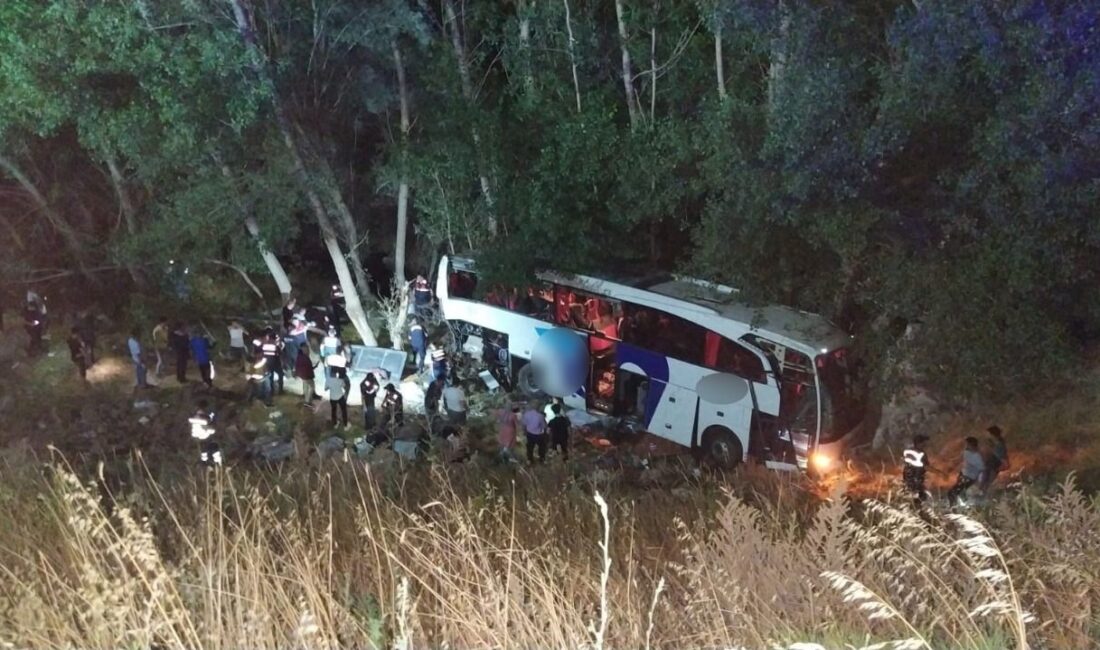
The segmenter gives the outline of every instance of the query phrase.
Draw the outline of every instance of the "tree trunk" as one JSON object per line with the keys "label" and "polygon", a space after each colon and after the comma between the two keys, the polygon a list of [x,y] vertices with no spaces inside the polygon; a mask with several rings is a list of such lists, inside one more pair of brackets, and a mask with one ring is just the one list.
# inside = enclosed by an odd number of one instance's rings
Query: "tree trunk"
{"label": "tree trunk", "polygon": [[[132,236],[136,233],[137,227],[136,209],[125,186],[125,180],[113,155],[107,155],[106,162],[112,183],[116,192],[126,228],[128,234]],[[126,267],[131,278],[136,284],[141,285],[143,281],[141,276],[136,267],[127,262]]]}
{"label": "tree trunk", "polygon": [[313,186],[280,96],[273,80],[268,73],[264,59],[256,40],[255,33],[243,4],[243,0],[231,0],[238,30],[251,56],[251,66],[260,81],[270,93],[277,125],[291,157],[295,175],[303,190],[317,222],[324,242],[333,264],[341,287],[345,295],[346,309],[349,319],[365,345],[377,346],[377,340],[370,326],[343,252],[340,248],[336,230],[324,207],[323,202]]}
{"label": "tree trunk", "polygon": [[722,26],[720,19],[715,15],[714,41],[715,59],[715,70],[718,93],[720,100],[724,102],[727,98],[727,94],[725,82],[723,55]]}
{"label": "tree trunk", "polygon": [[245,227],[255,242],[266,266],[279,291],[284,304],[289,300],[292,293],[292,284],[284,268],[278,258],[261,238],[258,225],[253,216],[249,214],[245,216]]}
{"label": "tree trunk", "polygon": [[657,72],[656,51],[657,35],[656,26],[651,29],[651,75],[650,98],[650,113],[649,118],[651,126],[654,122],[655,116],[656,97],[657,81],[658,77]]}
{"label": "tree trunk", "polygon": [[367,236],[360,237],[357,226],[348,206],[342,197],[336,177],[324,157],[316,156],[326,177],[325,184],[331,202],[335,207],[335,221],[348,250],[349,265],[356,283],[361,299],[370,297],[369,278],[365,270],[360,251],[361,247],[366,243]]}
{"label": "tree trunk", "polygon": [[236,202],[244,217],[244,224],[247,231],[256,244],[260,254],[269,272],[279,291],[284,305],[289,299],[292,292],[292,285],[287,273],[276,255],[261,238],[258,224],[249,206],[245,204],[238,191],[234,175],[228,165],[222,162],[219,155],[215,153],[213,157],[220,166],[222,174],[232,184]]}
{"label": "tree trunk", "polygon": [[[445,24],[450,24],[450,37],[456,58],[464,97],[469,106],[473,107],[475,100],[466,51],[453,4],[453,0],[443,0],[443,6],[445,14]],[[488,229],[490,234],[494,236],[498,234],[498,222],[495,212],[495,203],[483,158],[480,133],[476,125],[471,126],[472,137],[478,162],[480,187],[488,208]]]}
{"label": "tree trunk", "polygon": [[519,28],[519,39],[521,51],[521,61],[524,78],[525,93],[528,99],[532,99],[534,91],[534,82],[531,55],[530,40],[530,19],[529,6],[527,0],[518,0],[517,13]]}
{"label": "tree trunk", "polygon": [[59,235],[66,246],[81,275],[89,281],[97,282],[88,270],[85,258],[83,245],[77,234],[61,215],[55,211],[35,185],[12,160],[0,154],[0,165],[23,189],[38,207],[40,212]]}
{"label": "tree trunk", "polygon": [[627,34],[623,12],[622,0],[615,0],[615,5],[622,61],[622,81],[632,129],[637,126],[639,119],[637,101],[632,82],[633,77],[631,60],[627,45]]}
{"label": "tree trunk", "polygon": [[411,123],[409,102],[403,62],[397,43],[392,44],[394,60],[398,83],[400,106],[400,120],[402,143],[402,177],[399,184],[396,224],[396,232],[394,258],[394,281],[397,287],[403,290],[407,283],[406,271],[407,221],[407,214],[409,191],[409,186],[406,179],[407,171],[403,167],[407,162],[405,153],[408,143],[409,132]]}
{"label": "tree trunk", "polygon": [[575,40],[571,24],[571,17],[569,4],[568,0],[563,0],[565,12],[565,20],[568,38],[568,50],[571,64],[573,83],[575,92],[576,106],[578,114],[582,112],[581,94],[579,84],[576,55],[575,50]]}
{"label": "tree trunk", "polygon": [[771,51],[771,60],[769,64],[767,98],[769,119],[775,114],[788,58],[787,52],[791,25],[791,13],[786,0],[779,0],[778,4],[779,18],[779,26],[778,33],[772,44]]}

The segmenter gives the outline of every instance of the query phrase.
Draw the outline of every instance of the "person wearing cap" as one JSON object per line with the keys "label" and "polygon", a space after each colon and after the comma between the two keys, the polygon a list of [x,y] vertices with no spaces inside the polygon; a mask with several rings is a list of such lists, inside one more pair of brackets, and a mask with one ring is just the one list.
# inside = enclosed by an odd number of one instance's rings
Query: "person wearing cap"
{"label": "person wearing cap", "polygon": [[1008,453],[1001,429],[996,424],[987,428],[987,432],[991,435],[990,444],[990,452],[986,461],[986,473],[982,485],[982,491],[988,491],[998,474],[1008,466]]}
{"label": "person wearing cap", "polygon": [[910,444],[903,452],[903,483],[906,490],[912,494],[915,506],[919,509],[927,498],[928,494],[925,485],[927,470],[937,471],[930,465],[928,455],[924,449],[925,444],[929,438],[923,434],[917,434],[912,439]]}

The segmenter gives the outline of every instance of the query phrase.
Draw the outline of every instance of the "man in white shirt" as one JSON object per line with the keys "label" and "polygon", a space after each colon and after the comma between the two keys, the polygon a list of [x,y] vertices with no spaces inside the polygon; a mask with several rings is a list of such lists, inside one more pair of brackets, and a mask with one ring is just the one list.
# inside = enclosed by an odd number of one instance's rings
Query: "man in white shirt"
{"label": "man in white shirt", "polygon": [[465,424],[467,416],[467,401],[466,396],[462,388],[455,384],[450,384],[443,390],[442,397],[444,408],[447,414],[449,422],[456,425]]}

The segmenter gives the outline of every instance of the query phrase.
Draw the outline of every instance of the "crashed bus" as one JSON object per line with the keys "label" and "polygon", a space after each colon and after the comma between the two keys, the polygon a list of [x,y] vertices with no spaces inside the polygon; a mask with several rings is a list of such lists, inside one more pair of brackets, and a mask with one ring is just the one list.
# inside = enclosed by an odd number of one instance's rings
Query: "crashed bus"
{"label": "crashed bus", "polygon": [[435,286],[441,314],[461,339],[481,341],[485,361],[505,373],[527,396],[539,396],[541,376],[532,360],[541,338],[551,331],[565,329],[581,338],[587,351],[584,384],[562,400],[567,406],[599,416],[625,418],[652,434],[690,448],[728,469],[751,457],[772,468],[826,473],[837,463],[845,446],[862,434],[865,401],[848,335],[820,316],[779,306],[751,307],[737,301],[735,288],[672,275],[615,280],[542,271],[533,287],[506,291],[481,287],[472,261],[445,256],[440,262]]}

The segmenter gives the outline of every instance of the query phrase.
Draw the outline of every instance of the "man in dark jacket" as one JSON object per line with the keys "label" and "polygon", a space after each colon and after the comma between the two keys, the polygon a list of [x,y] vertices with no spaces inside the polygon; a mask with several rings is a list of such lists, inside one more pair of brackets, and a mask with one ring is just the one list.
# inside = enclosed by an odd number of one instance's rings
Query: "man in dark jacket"
{"label": "man in dark jacket", "polygon": [[364,418],[364,427],[369,432],[376,426],[376,399],[380,388],[380,384],[374,372],[367,373],[360,385],[360,389],[362,401]]}
{"label": "man in dark jacket", "polygon": [[67,342],[70,352],[70,357],[74,364],[78,369],[81,379],[87,382],[87,351],[84,341],[78,332],[76,327],[73,327]]}
{"label": "man in dark jacket", "polygon": [[169,345],[176,357],[176,373],[177,381],[182,384],[187,382],[186,373],[188,360],[190,355],[190,339],[187,328],[183,323],[177,322],[175,327],[169,337]]}

